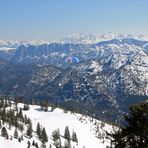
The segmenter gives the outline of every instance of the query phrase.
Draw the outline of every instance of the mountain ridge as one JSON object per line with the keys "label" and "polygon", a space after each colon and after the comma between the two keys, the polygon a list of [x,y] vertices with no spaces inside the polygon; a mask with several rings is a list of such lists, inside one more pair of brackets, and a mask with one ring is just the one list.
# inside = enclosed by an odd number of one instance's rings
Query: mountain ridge
{"label": "mountain ridge", "polygon": [[27,99],[35,98],[40,99],[47,99],[52,102],[66,105],[73,101],[73,108],[75,108],[79,103],[82,107],[83,112],[91,113],[94,112],[96,117],[101,116],[113,117],[111,120],[113,121],[117,115],[120,119],[120,115],[126,113],[128,107],[134,103],[145,101],[148,94],[148,58],[147,49],[148,41],[143,41],[131,38],[125,38],[121,39],[115,39],[92,44],[56,43],[37,45],[20,45],[9,57],[8,52],[2,53],[0,51],[0,58],[4,58],[8,63],[4,64],[0,70],[1,85],[0,86],[0,95],[23,96]]}

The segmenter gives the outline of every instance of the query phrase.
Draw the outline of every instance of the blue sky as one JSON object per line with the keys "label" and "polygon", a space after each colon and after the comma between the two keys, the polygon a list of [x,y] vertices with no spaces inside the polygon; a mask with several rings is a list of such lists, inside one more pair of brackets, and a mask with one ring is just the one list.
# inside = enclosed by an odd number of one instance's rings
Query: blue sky
{"label": "blue sky", "polygon": [[0,0],[0,40],[28,40],[41,39],[49,41],[56,40],[73,33],[81,33],[79,32],[99,34],[110,32],[130,34],[148,34],[148,0]]}

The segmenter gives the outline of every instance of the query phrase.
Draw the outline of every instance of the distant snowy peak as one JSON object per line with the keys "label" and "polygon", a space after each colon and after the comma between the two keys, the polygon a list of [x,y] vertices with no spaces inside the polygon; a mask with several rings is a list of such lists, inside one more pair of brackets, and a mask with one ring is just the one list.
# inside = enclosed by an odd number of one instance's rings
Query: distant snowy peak
{"label": "distant snowy peak", "polygon": [[12,48],[17,48],[19,46],[19,42],[17,41],[6,41],[0,40],[0,50],[6,50],[4,49],[8,50]]}
{"label": "distant snowy peak", "polygon": [[24,46],[33,45],[38,45],[54,43],[64,43],[83,44],[95,44],[99,42],[112,40],[114,39],[123,40],[121,39],[131,38],[144,41],[148,41],[148,35],[138,35],[124,34],[120,34],[109,32],[110,33],[105,33],[101,35],[97,35],[86,33],[79,33],[68,35],[67,37],[60,39],[62,40],[50,42],[49,41],[39,40],[23,41],[13,41],[5,40],[7,41],[1,40],[0,41],[0,50],[4,50],[8,51],[9,50],[13,50],[17,48],[21,45],[26,45]]}
{"label": "distant snowy peak", "polygon": [[148,35],[136,35],[134,36],[129,34],[125,35],[124,34],[120,34],[109,32],[110,33],[106,33],[101,35],[88,34],[86,33],[72,34],[58,41],[54,41],[52,42],[41,40],[23,41],[8,41],[0,40],[0,51],[8,51],[17,49],[20,45],[23,45],[27,47],[30,45],[37,45],[35,46],[46,44],[57,43],[61,44],[59,43],[66,44],[64,43],[81,44],[95,44],[104,41],[109,41],[115,39],[119,40],[130,39],[134,39],[142,41],[148,41]]}
{"label": "distant snowy peak", "polygon": [[148,41],[148,36],[144,35],[136,35],[134,36],[130,34],[120,34],[109,32],[110,33],[106,33],[101,35],[96,35],[83,33],[77,34],[72,34],[60,40],[61,42],[66,43],[76,43],[91,44],[97,43],[102,41],[106,41],[116,39],[120,39],[118,40],[122,39],[131,38],[139,40],[144,40]]}
{"label": "distant snowy peak", "polygon": [[140,34],[142,35],[137,35],[135,38],[139,40],[141,40],[148,41],[148,35],[144,35]]}
{"label": "distant snowy peak", "polygon": [[8,41],[0,40],[0,50],[3,51],[15,50],[16,49],[21,45],[26,45],[24,46],[31,45],[38,45],[47,44],[51,43],[46,41],[40,40],[26,41]]}
{"label": "distant snowy peak", "polygon": [[120,34],[109,32],[110,33],[103,34],[99,36],[97,36],[98,40],[102,41],[116,39],[122,39],[129,38],[133,38],[135,37],[130,34],[124,35],[126,34]]}
{"label": "distant snowy peak", "polygon": [[81,33],[79,34],[73,34],[69,35],[66,37],[60,40],[62,43],[86,43],[91,44],[89,43],[94,43],[95,39],[96,41],[96,36],[92,34]]}
{"label": "distant snowy peak", "polygon": [[125,35],[120,35],[113,33],[110,32],[110,33],[100,35],[86,34],[87,33],[73,34],[68,36],[62,39],[61,42],[68,43],[76,43],[91,44],[98,43],[98,42],[110,40],[117,38],[118,38],[122,39],[126,37]]}
{"label": "distant snowy peak", "polygon": [[20,44],[27,45],[28,44],[33,45],[37,45],[48,44],[52,42],[41,40],[33,40],[31,41],[21,41]]}

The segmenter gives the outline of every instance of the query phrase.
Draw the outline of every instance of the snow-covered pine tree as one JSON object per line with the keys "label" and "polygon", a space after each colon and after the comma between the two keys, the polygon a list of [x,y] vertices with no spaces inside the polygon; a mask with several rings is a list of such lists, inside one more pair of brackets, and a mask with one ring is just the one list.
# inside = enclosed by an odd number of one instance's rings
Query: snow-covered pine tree
{"label": "snow-covered pine tree", "polygon": [[64,138],[68,140],[69,142],[71,137],[70,136],[69,128],[67,125],[65,128]]}
{"label": "snow-covered pine tree", "polygon": [[45,128],[43,128],[41,135],[42,142],[48,142],[48,139]]}
{"label": "snow-covered pine tree", "polygon": [[7,140],[9,137],[7,131],[5,127],[3,127],[1,131],[1,136],[5,137]]}
{"label": "snow-covered pine tree", "polygon": [[28,141],[28,143],[26,144],[28,144],[27,148],[30,148],[30,144],[31,146],[30,141]]}
{"label": "snow-covered pine tree", "polygon": [[56,131],[55,129],[52,133],[52,137],[53,137],[54,144],[56,147],[57,148],[61,148],[61,145],[60,132],[58,128]]}
{"label": "snow-covered pine tree", "polygon": [[16,128],[15,127],[14,134],[14,138],[18,139],[16,138],[18,138],[18,132]]}
{"label": "snow-covered pine tree", "polygon": [[35,141],[33,139],[32,146],[35,146]]}
{"label": "snow-covered pine tree", "polygon": [[78,143],[78,140],[76,132],[73,131],[72,136],[72,141]]}
{"label": "snow-covered pine tree", "polygon": [[35,144],[35,147],[38,148],[39,148],[38,145],[37,141]]}
{"label": "snow-covered pine tree", "polygon": [[55,140],[60,139],[60,132],[58,128],[56,131],[55,129],[52,133],[53,141],[57,141]]}
{"label": "snow-covered pine tree", "polygon": [[41,137],[41,130],[40,123],[37,124],[36,132],[39,138]]}
{"label": "snow-covered pine tree", "polygon": [[19,136],[18,141],[21,142],[21,138]]}
{"label": "snow-covered pine tree", "polygon": [[33,132],[32,128],[32,124],[29,124],[26,132],[27,136],[31,138],[32,136],[32,130]]}

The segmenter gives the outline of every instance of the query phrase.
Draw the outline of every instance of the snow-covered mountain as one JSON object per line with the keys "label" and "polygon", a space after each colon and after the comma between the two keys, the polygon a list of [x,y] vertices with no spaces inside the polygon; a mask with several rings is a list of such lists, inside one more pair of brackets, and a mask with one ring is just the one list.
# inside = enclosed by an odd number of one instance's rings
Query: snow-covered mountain
{"label": "snow-covered mountain", "polygon": [[95,48],[96,45],[102,48],[107,48],[104,46],[112,46],[112,45],[116,48],[120,49],[123,46],[127,46],[128,44],[127,51],[128,49],[129,48],[135,50],[134,48],[140,47],[141,48],[146,52],[148,51],[148,41],[145,41],[146,37],[144,35],[136,36],[119,34],[111,33],[99,35],[86,34],[80,33],[82,34],[76,34],[70,35],[64,39],[58,42],[52,43],[40,40],[30,41],[4,41],[0,40],[0,58],[4,58],[3,59],[11,62],[20,63],[30,63],[49,64],[53,64],[61,67],[62,66],[67,67],[68,63],[67,65],[65,62],[68,57],[77,57],[80,62],[91,58],[96,58],[96,52],[97,52]]}
{"label": "snow-covered mountain", "polygon": [[127,112],[129,105],[146,100],[148,93],[148,57],[146,53],[138,48],[134,53],[132,49],[126,51],[124,47],[123,50],[114,50],[110,48],[106,51],[104,49],[100,48],[99,52],[101,56],[97,59],[93,59],[88,60],[72,65],[66,69],[62,69],[51,65],[46,66],[30,64],[20,64],[14,65],[12,64],[4,66],[0,69],[0,79],[1,83],[0,88],[0,95],[23,96],[28,99],[35,98],[43,100],[48,98],[49,101],[53,103],[63,104],[67,106],[67,102],[71,107],[71,108],[76,109],[75,106],[80,106],[81,111],[90,115],[93,111],[95,118],[100,118],[100,117],[113,122],[121,120],[123,114]]}
{"label": "snow-covered mountain", "polygon": [[[68,35],[67,37],[63,38],[58,41],[58,40],[53,42],[56,43],[65,43],[82,44],[94,44],[99,42],[111,40],[116,39],[120,39],[131,38],[144,41],[148,41],[148,35],[139,35],[123,34],[116,33],[108,32],[110,33],[105,33],[101,35],[97,35],[86,33],[81,33]],[[24,41],[14,41],[4,40],[0,40],[0,50],[4,50],[8,51],[9,50],[13,50],[17,48],[21,45],[37,45],[48,44],[52,43],[52,42],[41,40]]]}
{"label": "snow-covered mountain", "polygon": [[[3,48],[3,47],[12,48],[16,48],[20,45],[18,41],[6,41],[0,40],[0,47]],[[3,49],[1,49],[1,50],[2,50]]]}
{"label": "snow-covered mountain", "polygon": [[27,47],[29,45],[33,45],[35,46],[45,44],[49,44],[49,42],[44,41],[40,40],[28,41],[6,41],[0,40],[0,58],[1,58],[8,61],[12,58],[16,51],[19,47],[19,46],[23,46],[22,45]]}
{"label": "snow-covered mountain", "polygon": [[[52,102],[63,104],[65,102],[74,101],[73,105],[75,105],[79,102],[82,107],[82,111],[91,115],[92,107],[96,117],[112,118],[109,120],[114,121],[117,116],[122,118],[121,114],[125,113],[130,105],[134,103],[140,102],[146,99],[148,95],[148,41],[140,40],[136,39],[129,35],[127,36],[118,35],[118,37],[113,34],[106,35],[104,34],[101,38],[106,41],[100,41],[96,43],[90,44],[75,43],[74,38],[72,43],[56,43],[37,45],[20,45],[15,52],[0,52],[0,58],[5,59],[7,64],[1,64],[0,75],[0,82],[1,80],[0,91],[0,95],[10,95],[14,96],[18,95],[22,95],[28,99],[33,98],[43,99],[47,98]],[[82,36],[81,40],[85,40],[85,36]],[[108,40],[107,38],[113,38],[112,40]]]}
{"label": "snow-covered mountain", "polygon": [[21,45],[26,45],[27,47],[28,44],[33,45],[35,45],[48,44],[49,42],[41,40],[26,41],[11,41],[7,40],[9,41],[0,40],[0,50],[3,51],[15,50],[16,49]]}
{"label": "snow-covered mountain", "polygon": [[81,62],[90,59],[96,59],[103,58],[109,55],[113,55],[124,54],[124,59],[127,59],[133,56],[133,52],[135,54],[139,50],[143,51],[147,53],[148,46],[148,41],[142,41],[131,38],[126,38],[122,39],[116,39],[104,41],[93,44],[86,44],[60,43],[56,43],[37,45],[20,45],[17,49],[17,50],[10,53],[13,53],[9,55],[10,52],[0,52],[0,58],[5,58],[3,59],[8,60],[13,63],[34,63],[44,65],[51,64],[64,68],[70,66],[70,64]]}
{"label": "snow-covered mountain", "polygon": [[125,34],[121,34],[109,32],[110,33],[105,33],[101,35],[88,34],[86,33],[72,34],[60,40],[63,43],[74,43],[79,44],[77,43],[88,44],[92,44],[97,43],[102,41],[106,41],[115,39],[119,39],[132,38],[139,40],[143,40],[148,41],[148,36],[146,35],[137,35]]}
{"label": "snow-covered mountain", "polygon": [[[70,137],[71,137],[69,143],[71,147],[80,148],[84,147],[87,148],[98,148],[98,146],[101,148],[105,148],[110,145],[110,140],[108,139],[107,132],[110,133],[114,130],[117,129],[115,126],[107,124],[107,123],[94,119],[88,116],[86,116],[72,112],[66,111],[62,109],[58,108],[53,109],[52,107],[48,107],[48,111],[43,111],[40,106],[34,105],[29,105],[29,110],[25,111],[23,109],[25,104],[19,103],[17,108],[19,112],[19,113],[24,119],[28,119],[28,120],[26,124],[22,124],[23,128],[22,127],[21,131],[19,127],[15,127],[8,122],[2,122],[5,123],[1,125],[0,132],[2,133],[0,137],[0,146],[3,148],[24,148],[28,147],[29,144],[31,148],[36,147],[37,144],[39,148],[40,147],[44,146],[40,137],[39,139],[36,130],[37,132],[37,125],[39,122],[41,130],[45,128],[47,135],[47,141],[49,142],[45,142],[46,147],[55,148],[58,141],[63,147],[68,141],[64,138],[65,127],[69,127]],[[55,139],[54,141],[52,134],[53,136],[53,131],[57,130],[57,128],[59,132],[59,136],[56,142]],[[32,136],[30,138],[27,133],[27,132],[29,125],[30,121],[32,126],[31,128],[33,129],[31,132]],[[12,103],[11,107],[6,107],[8,113],[11,110],[11,113],[15,108],[15,104]],[[75,132],[77,137],[77,142],[74,142],[71,134]],[[7,139],[1,130],[5,127],[8,134]],[[19,115],[17,118],[17,113],[15,109],[17,120],[18,120],[20,124],[22,120],[19,121]],[[20,112],[20,107],[22,110],[22,115]]]}

